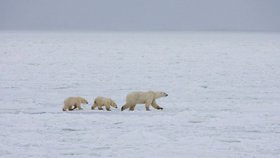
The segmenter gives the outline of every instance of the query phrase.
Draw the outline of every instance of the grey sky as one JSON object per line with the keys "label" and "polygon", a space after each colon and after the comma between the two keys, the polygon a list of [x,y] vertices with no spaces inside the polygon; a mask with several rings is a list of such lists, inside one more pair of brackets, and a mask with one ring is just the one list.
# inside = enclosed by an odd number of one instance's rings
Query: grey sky
{"label": "grey sky", "polygon": [[65,29],[76,30],[167,30],[240,30],[263,31],[280,31],[280,0],[0,0],[0,29],[32,29],[36,30],[55,29],[61,30]]}

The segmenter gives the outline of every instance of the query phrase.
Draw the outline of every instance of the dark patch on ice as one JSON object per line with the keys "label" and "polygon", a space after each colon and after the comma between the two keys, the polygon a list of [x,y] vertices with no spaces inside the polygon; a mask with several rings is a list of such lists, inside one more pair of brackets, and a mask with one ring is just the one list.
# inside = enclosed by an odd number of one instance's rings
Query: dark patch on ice
{"label": "dark patch on ice", "polygon": [[226,76],[228,74],[222,73],[215,73],[218,75],[222,76]]}
{"label": "dark patch on ice", "polygon": [[189,121],[189,123],[202,123],[204,121],[198,121],[200,120],[196,121],[192,120],[193,121]]}
{"label": "dark patch on ice", "polygon": [[220,140],[221,142],[230,143],[241,143],[241,141],[237,140]]}
{"label": "dark patch on ice", "polygon": [[125,53],[121,51],[118,51],[115,53],[120,55]]}
{"label": "dark patch on ice", "polygon": [[201,87],[206,89],[207,88],[209,87],[205,85],[202,85]]}
{"label": "dark patch on ice", "polygon": [[220,111],[234,111],[231,109],[223,109]]}
{"label": "dark patch on ice", "polygon": [[257,130],[247,130],[244,132],[253,133],[261,133],[261,131]]}
{"label": "dark patch on ice", "polygon": [[231,100],[235,99],[236,98],[228,97],[224,99]]}
{"label": "dark patch on ice", "polygon": [[37,63],[28,63],[27,65],[35,66],[39,66],[41,64]]}
{"label": "dark patch on ice", "polygon": [[70,86],[59,86],[61,87],[56,87],[52,89],[66,89],[73,88],[73,85],[72,87]]}
{"label": "dark patch on ice", "polygon": [[127,90],[132,90],[132,88],[121,88],[118,90],[124,90],[122,91]]}
{"label": "dark patch on ice", "polygon": [[92,149],[96,150],[109,150],[111,148],[109,147],[96,147]]}
{"label": "dark patch on ice", "polygon": [[77,129],[67,128],[63,128],[62,131],[81,131]]}
{"label": "dark patch on ice", "polygon": [[11,86],[6,86],[2,88],[6,89],[19,89],[19,87]]}
{"label": "dark patch on ice", "polygon": [[1,151],[0,153],[0,157],[1,157],[4,156],[2,157],[12,154],[11,152],[7,151]]}
{"label": "dark patch on ice", "polygon": [[213,115],[207,115],[206,118],[217,118],[217,116]]}
{"label": "dark patch on ice", "polygon": [[64,155],[83,155],[80,153],[63,153],[65,154],[61,154]]}
{"label": "dark patch on ice", "polygon": [[39,147],[41,145],[35,144],[26,144],[22,145],[22,147]]}
{"label": "dark patch on ice", "polygon": [[91,153],[88,155],[96,157],[101,157],[101,155],[96,153]]}
{"label": "dark patch on ice", "polygon": [[80,84],[78,83],[74,83],[70,84],[67,84],[61,85],[57,87],[51,88],[54,89],[66,89],[78,87]]}
{"label": "dark patch on ice", "polygon": [[[54,113],[56,112],[29,112],[19,111],[15,109],[7,109],[12,111],[1,111],[0,114],[17,114],[15,115],[20,114],[27,114],[32,115],[45,114],[49,114],[47,113],[52,114],[60,114],[58,112]],[[6,108],[5,110],[7,110]]]}
{"label": "dark patch on ice", "polygon": [[28,112],[30,113],[26,113],[29,114],[46,114],[48,112]]}
{"label": "dark patch on ice", "polygon": [[115,122],[114,124],[118,125],[116,124],[122,124],[124,122]]}

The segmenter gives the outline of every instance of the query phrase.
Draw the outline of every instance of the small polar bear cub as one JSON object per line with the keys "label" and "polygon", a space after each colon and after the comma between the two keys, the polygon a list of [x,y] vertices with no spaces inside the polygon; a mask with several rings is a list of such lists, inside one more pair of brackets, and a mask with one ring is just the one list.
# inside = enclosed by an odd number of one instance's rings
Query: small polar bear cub
{"label": "small polar bear cub", "polygon": [[160,110],[164,109],[156,103],[156,99],[163,97],[167,97],[168,95],[167,93],[163,92],[159,92],[151,91],[145,92],[135,91],[137,92],[132,92],[127,95],[126,99],[126,103],[123,107],[122,105],[121,111],[125,110],[125,109],[129,108],[130,111],[134,111],[136,104],[145,104],[146,111],[150,111],[150,105],[154,108]]}
{"label": "small polar bear cub", "polygon": [[64,102],[64,106],[62,110],[65,111],[69,110],[70,111],[71,111],[77,108],[80,110],[82,110],[81,105],[82,104],[88,104],[88,101],[85,99],[81,97],[69,97],[65,99]]}
{"label": "small polar bear cub", "polygon": [[94,103],[91,108],[93,111],[97,106],[98,108],[98,110],[103,110],[103,108],[102,108],[104,105],[107,111],[111,111],[110,108],[111,107],[117,108],[117,105],[112,99],[104,97],[98,96],[100,97],[97,97],[95,98]]}

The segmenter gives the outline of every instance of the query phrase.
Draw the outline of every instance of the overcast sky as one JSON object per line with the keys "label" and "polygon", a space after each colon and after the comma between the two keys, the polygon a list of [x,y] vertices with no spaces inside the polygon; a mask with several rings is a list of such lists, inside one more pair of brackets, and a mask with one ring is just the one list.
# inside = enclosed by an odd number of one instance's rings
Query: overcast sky
{"label": "overcast sky", "polygon": [[73,30],[227,30],[272,31],[280,31],[280,0],[0,0],[0,29],[5,29],[12,30],[16,29],[47,30],[62,30],[66,29]]}

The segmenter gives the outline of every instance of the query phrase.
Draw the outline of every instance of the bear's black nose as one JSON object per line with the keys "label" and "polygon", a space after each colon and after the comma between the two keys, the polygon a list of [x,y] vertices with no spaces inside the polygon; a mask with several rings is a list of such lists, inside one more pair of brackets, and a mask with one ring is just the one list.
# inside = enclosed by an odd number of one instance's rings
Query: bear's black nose
{"label": "bear's black nose", "polygon": [[168,96],[168,94],[165,95]]}

